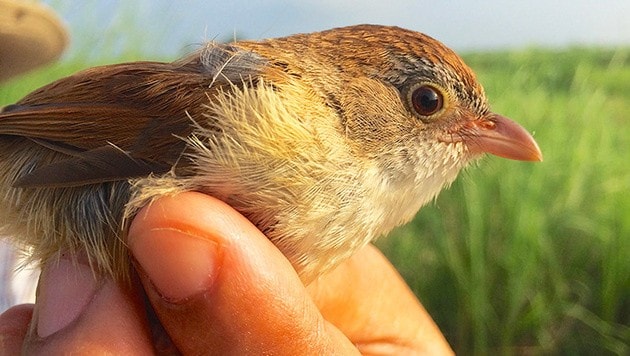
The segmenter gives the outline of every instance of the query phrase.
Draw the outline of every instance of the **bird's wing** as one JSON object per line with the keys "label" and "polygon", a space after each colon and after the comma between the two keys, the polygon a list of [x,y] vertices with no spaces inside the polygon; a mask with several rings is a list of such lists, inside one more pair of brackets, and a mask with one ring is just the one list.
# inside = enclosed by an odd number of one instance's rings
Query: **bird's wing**
{"label": "bird's wing", "polygon": [[39,166],[16,181],[15,186],[73,186],[99,182],[119,180],[167,171],[180,159],[186,143],[181,139],[191,133],[193,125],[191,118],[200,117],[205,107],[218,89],[232,84],[241,86],[244,78],[257,77],[262,60],[251,53],[244,53],[228,45],[209,45],[189,57],[176,63],[136,62],[91,68],[38,89],[15,104],[5,107],[0,114],[0,134],[28,138],[45,149],[57,151],[67,158]]}

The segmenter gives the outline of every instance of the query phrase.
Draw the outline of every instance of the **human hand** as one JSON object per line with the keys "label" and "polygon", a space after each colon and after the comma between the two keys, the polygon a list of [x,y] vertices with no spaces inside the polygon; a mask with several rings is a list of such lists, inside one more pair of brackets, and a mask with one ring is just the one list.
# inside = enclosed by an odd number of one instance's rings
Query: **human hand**
{"label": "human hand", "polygon": [[[184,193],[174,197],[163,197],[139,212],[130,229],[128,243],[139,275],[132,287],[118,284],[111,279],[95,279],[86,261],[72,261],[62,256],[58,262],[45,265],[40,282],[37,304],[13,307],[0,316],[0,354],[16,354],[23,350],[30,354],[49,354],[53,352],[140,354],[168,351],[171,345],[184,354],[338,354],[375,353],[398,354],[411,353],[444,354],[452,352],[434,323],[391,265],[373,246],[368,246],[330,273],[305,288],[286,258],[249,221],[222,202],[199,193]],[[156,315],[168,337],[155,341],[156,320],[151,315]]]}

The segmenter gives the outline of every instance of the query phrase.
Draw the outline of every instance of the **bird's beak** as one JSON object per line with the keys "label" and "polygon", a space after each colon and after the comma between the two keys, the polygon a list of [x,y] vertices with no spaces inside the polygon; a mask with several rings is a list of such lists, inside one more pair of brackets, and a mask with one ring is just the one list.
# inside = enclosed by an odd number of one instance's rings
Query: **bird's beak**
{"label": "bird's beak", "polygon": [[458,141],[462,141],[468,148],[471,153],[487,153],[510,159],[528,161],[542,161],[542,154],[538,145],[532,136],[521,126],[508,118],[495,114],[490,114],[481,118],[470,121],[458,128],[457,132],[451,133],[451,142],[454,142],[453,138],[458,137]]}

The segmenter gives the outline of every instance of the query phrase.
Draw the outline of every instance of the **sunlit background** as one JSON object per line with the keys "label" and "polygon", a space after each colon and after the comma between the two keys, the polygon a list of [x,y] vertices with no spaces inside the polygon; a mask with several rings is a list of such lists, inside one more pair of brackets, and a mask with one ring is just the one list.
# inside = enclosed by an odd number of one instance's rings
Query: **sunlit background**
{"label": "sunlit background", "polygon": [[186,46],[210,39],[228,40],[234,37],[256,39],[283,36],[294,33],[309,32],[360,23],[372,23],[399,26],[426,33],[458,50],[516,48],[533,45],[543,46],[594,45],[617,45],[630,43],[630,0],[557,0],[502,1],[498,0],[466,1],[403,1],[399,0],[385,1],[312,0],[300,1],[281,0],[263,1],[146,0],[126,1],[100,1],[46,0],[67,22],[74,38],[69,56],[78,51],[83,55],[88,48],[94,56],[111,55],[98,52],[105,48],[111,50],[112,41],[123,46],[131,41],[144,53],[170,55],[186,50]]}

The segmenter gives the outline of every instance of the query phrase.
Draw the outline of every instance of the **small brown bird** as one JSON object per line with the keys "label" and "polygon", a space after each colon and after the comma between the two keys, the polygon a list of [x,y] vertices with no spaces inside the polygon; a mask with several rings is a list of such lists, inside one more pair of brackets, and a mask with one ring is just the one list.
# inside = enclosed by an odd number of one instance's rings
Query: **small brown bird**
{"label": "small brown bird", "polygon": [[326,272],[373,239],[412,219],[418,210],[450,183],[467,163],[485,153],[520,160],[541,161],[541,153],[534,139],[519,125],[490,111],[483,90],[473,73],[453,51],[424,34],[394,27],[360,25],[255,42],[243,41],[227,44],[210,43],[191,55],[174,63],[134,62],[91,68],[40,88],[0,113],[0,220],[3,232],[29,248],[34,259],[45,261],[61,251],[86,250],[94,270],[121,278],[128,273],[129,263],[124,241],[128,221],[139,208],[158,196],[192,190],[207,193],[225,201],[250,219],[289,258],[305,283]]}

